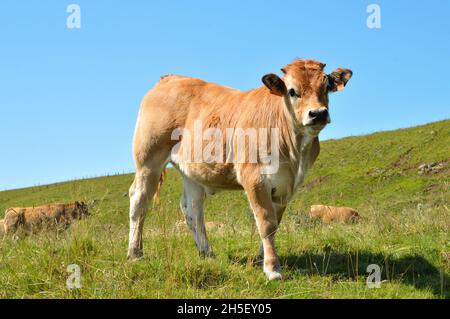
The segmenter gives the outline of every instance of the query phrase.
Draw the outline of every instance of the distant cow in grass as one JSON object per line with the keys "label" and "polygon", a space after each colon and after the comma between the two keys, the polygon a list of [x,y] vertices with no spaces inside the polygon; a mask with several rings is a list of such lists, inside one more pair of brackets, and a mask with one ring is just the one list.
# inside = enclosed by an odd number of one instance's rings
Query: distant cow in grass
{"label": "distant cow in grass", "polygon": [[[221,189],[244,189],[254,214],[262,242],[260,254],[264,259],[264,271],[269,279],[282,279],[280,264],[275,249],[275,234],[287,204],[303,181],[307,172],[319,154],[319,133],[330,120],[328,109],[328,94],[343,89],[352,75],[352,70],[339,68],[329,74],[324,73],[325,64],[311,60],[298,59],[281,70],[285,76],[281,78],[274,74],[268,74],[262,77],[263,87],[244,92],[194,78],[174,75],[165,76],[147,93],[141,104],[133,140],[133,154],[136,167],[135,179],[129,190],[130,204],[130,225],[128,259],[140,259],[143,255],[143,227],[149,199],[156,193],[161,173],[169,161],[180,171],[184,180],[184,187],[181,198],[181,207],[200,253],[204,256],[213,255],[205,231],[203,208],[205,195]],[[254,150],[265,140],[269,149],[268,153],[260,152],[254,157]],[[200,140],[195,133],[201,125]],[[220,144],[208,144],[212,139]],[[226,139],[220,139],[221,134],[226,135]],[[243,158],[239,158],[239,154],[244,154]]]}
{"label": "distant cow in grass", "polygon": [[358,212],[352,208],[346,207],[336,207],[324,205],[312,205],[310,212],[310,217],[320,219],[324,223],[329,223],[335,221],[346,223],[353,223],[359,220],[360,216]]}
{"label": "distant cow in grass", "polygon": [[23,208],[19,207],[9,208],[6,210],[4,219],[0,224],[3,224],[3,229],[5,234],[13,234],[22,229],[26,233],[36,233],[42,229],[53,228],[57,227],[63,229],[67,228],[73,221],[89,215],[89,210],[87,205],[83,202],[75,202],[68,204],[53,204],[36,207],[29,207]]}

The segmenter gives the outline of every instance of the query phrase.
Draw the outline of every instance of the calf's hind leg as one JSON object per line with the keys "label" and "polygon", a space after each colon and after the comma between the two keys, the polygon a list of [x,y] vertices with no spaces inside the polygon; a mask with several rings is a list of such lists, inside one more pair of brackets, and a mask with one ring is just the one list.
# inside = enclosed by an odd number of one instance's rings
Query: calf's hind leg
{"label": "calf's hind leg", "polygon": [[213,257],[213,253],[209,245],[204,221],[203,205],[205,197],[205,191],[203,187],[195,182],[184,176],[183,192],[181,197],[180,206],[198,249],[199,253],[202,257]]}
{"label": "calf's hind leg", "polygon": [[129,190],[130,205],[129,218],[130,227],[129,232],[129,242],[127,258],[131,260],[141,259],[143,256],[143,244],[142,239],[144,222],[148,207],[149,198],[152,198],[156,191],[162,170],[162,166],[156,167],[157,168],[143,167],[137,169],[134,181]]}

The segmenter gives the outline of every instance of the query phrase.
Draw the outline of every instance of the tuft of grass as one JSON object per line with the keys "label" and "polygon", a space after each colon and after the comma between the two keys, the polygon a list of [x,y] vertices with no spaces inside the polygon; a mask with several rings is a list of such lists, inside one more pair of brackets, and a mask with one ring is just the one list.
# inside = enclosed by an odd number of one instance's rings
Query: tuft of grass
{"label": "tuft of grass", "polygon": [[[208,199],[205,207],[206,220],[224,223],[223,229],[209,232],[210,241],[216,255],[216,259],[200,259],[179,209],[181,180],[177,172],[170,169],[162,191],[160,205],[153,205],[149,211],[144,232],[144,259],[139,262],[126,261],[128,225],[128,198],[124,196],[133,179],[132,175],[120,175],[0,192],[0,211],[12,206],[28,206],[54,202],[70,202],[76,200],[97,201],[90,218],[73,224],[66,232],[47,232],[17,240],[6,238],[0,241],[0,298],[450,298],[450,270],[450,119],[413,128],[322,142],[320,155],[303,187],[289,205],[277,236],[277,245],[285,277],[283,282],[268,282],[254,259],[259,245],[259,239],[248,203],[243,193],[225,191]],[[361,212],[362,220],[353,225],[332,224],[326,225],[308,219],[309,206],[315,203],[351,206]],[[371,289],[366,286],[367,268],[372,263],[381,267],[381,289]],[[81,268],[81,288],[69,290],[65,284],[68,278],[67,265],[76,264]],[[419,165],[442,163],[438,170],[420,173]]]}

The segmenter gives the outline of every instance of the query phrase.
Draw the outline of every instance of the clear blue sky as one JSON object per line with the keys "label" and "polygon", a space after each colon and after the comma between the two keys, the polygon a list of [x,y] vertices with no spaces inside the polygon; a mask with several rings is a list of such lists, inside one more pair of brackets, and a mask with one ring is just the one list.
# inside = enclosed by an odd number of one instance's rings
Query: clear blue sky
{"label": "clear blue sky", "polygon": [[[276,71],[296,57],[309,57],[327,63],[327,72],[339,66],[351,68],[355,75],[345,90],[331,96],[332,123],[322,132],[322,139],[335,138],[409,126],[450,118],[450,1],[264,1],[111,1],[63,0],[43,1],[1,0],[0,5],[0,189],[8,189],[118,172],[132,172],[131,141],[140,100],[162,74],[175,73],[194,76],[241,89],[248,89],[260,86],[261,75]],[[75,2],[81,6],[81,29],[67,29],[66,24],[66,6]],[[381,11],[381,29],[368,29],[366,7],[372,3],[380,4]]]}

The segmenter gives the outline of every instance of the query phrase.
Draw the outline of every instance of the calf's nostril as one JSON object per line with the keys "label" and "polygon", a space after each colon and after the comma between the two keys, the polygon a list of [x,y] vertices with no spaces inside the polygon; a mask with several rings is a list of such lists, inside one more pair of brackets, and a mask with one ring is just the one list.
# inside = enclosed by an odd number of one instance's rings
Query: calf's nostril
{"label": "calf's nostril", "polygon": [[313,119],[315,119],[317,116],[318,112],[314,111],[309,111],[309,117]]}
{"label": "calf's nostril", "polygon": [[315,110],[309,111],[308,116],[309,114],[310,119],[318,121],[325,121],[328,117],[328,110],[324,109],[326,110]]}

